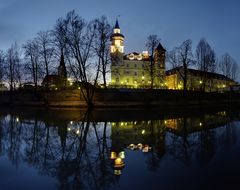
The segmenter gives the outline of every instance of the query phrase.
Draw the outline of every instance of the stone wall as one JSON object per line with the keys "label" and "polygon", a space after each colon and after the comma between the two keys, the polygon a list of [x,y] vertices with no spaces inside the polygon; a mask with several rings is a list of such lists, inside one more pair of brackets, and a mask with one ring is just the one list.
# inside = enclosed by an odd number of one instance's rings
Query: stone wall
{"label": "stone wall", "polygon": [[[236,104],[240,103],[240,93],[205,93],[193,91],[187,91],[187,92],[176,90],[152,90],[148,89],[144,90],[136,89],[97,89],[95,92],[93,101],[95,106],[100,107],[111,107],[154,106],[182,106],[208,104],[217,105],[223,105],[232,103]],[[59,91],[39,91],[35,92],[25,91],[21,91],[10,93],[8,92],[0,94],[0,104],[6,104],[34,106],[73,107],[85,107],[87,106],[82,95],[80,90],[63,90]]]}

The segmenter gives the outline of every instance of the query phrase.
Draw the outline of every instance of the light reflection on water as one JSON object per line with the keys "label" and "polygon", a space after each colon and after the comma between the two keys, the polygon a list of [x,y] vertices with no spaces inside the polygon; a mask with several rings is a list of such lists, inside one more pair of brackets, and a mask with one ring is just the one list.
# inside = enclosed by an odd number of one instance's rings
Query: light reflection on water
{"label": "light reflection on water", "polygon": [[179,189],[228,188],[236,183],[240,174],[240,165],[239,114],[237,110],[231,111],[214,110],[209,113],[203,112],[195,114],[193,112],[173,114],[171,112],[162,114],[162,111],[153,110],[131,111],[113,111],[91,112],[64,110],[49,111],[41,110],[27,110],[21,111],[0,111],[0,189]]}

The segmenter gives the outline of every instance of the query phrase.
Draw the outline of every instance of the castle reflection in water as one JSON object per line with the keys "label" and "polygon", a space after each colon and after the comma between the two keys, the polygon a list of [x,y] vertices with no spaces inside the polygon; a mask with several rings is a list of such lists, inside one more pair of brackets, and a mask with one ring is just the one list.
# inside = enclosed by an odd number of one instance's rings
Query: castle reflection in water
{"label": "castle reflection in water", "polygon": [[[193,164],[203,167],[208,164],[219,148],[223,149],[227,147],[231,147],[238,139],[236,130],[236,126],[239,122],[239,114],[236,112],[230,112],[219,110],[214,111],[210,113],[194,114],[193,115],[183,114],[161,116],[161,119],[146,117],[123,117],[119,112],[119,117],[112,118],[107,118],[105,113],[102,118],[96,113],[87,113],[76,111],[49,111],[47,112],[38,110],[34,111],[25,110],[24,112],[1,111],[0,116],[0,157],[6,157],[14,167],[18,167],[24,164],[40,173],[52,179],[56,187],[60,189],[73,189],[77,188],[86,189],[104,189],[112,187],[119,183],[120,176],[128,173],[128,168],[131,163],[138,162],[138,156],[144,156],[146,166],[149,171],[156,171],[162,159],[171,159],[179,161],[183,164],[189,166]],[[138,165],[136,171],[140,170]],[[29,175],[31,175],[31,170],[29,169]]]}

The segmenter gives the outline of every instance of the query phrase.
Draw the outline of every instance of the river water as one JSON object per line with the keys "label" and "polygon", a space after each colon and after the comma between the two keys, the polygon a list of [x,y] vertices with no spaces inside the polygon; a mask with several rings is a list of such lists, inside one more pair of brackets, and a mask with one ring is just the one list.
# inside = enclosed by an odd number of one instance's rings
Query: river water
{"label": "river water", "polygon": [[163,109],[99,110],[90,111],[78,110],[52,110],[21,108],[15,109],[1,108],[0,115],[0,189],[6,190],[25,189],[43,190],[47,189],[103,189],[110,190],[117,189],[122,190],[129,189],[161,189],[165,190],[184,189],[238,189],[240,176],[240,113],[237,109],[215,108],[174,109],[168,110]]}

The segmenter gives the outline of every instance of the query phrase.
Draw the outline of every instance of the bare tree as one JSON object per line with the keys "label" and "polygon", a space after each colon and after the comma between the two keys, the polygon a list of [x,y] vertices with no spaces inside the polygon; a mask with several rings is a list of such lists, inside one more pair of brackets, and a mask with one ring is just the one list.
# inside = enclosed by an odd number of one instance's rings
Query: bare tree
{"label": "bare tree", "polygon": [[219,67],[222,74],[227,77],[233,80],[236,80],[237,75],[239,71],[239,68],[237,62],[227,53],[225,53],[221,58],[219,62]]}
{"label": "bare tree", "polygon": [[65,54],[67,42],[66,36],[67,28],[67,24],[65,19],[61,18],[59,18],[56,22],[56,23],[53,30],[52,29],[53,41],[55,45],[56,49],[56,51],[54,52],[58,53],[58,57],[60,58],[60,56]]}
{"label": "bare tree", "polygon": [[35,86],[36,88],[39,80],[40,64],[40,55],[39,48],[38,44],[36,40],[31,40],[33,41],[28,41],[23,47],[26,61],[25,68],[27,74],[30,74]]}
{"label": "bare tree", "polygon": [[109,41],[111,34],[111,27],[107,20],[105,16],[100,17],[102,18],[96,19],[96,33],[94,41],[94,49],[96,53],[100,67],[100,71],[102,75],[104,87],[106,88],[107,83],[106,81],[107,73],[109,72],[110,60],[110,48],[109,50],[110,44],[110,39]]}
{"label": "bare tree", "polygon": [[149,71],[151,86],[151,88],[152,90],[153,86],[155,75],[155,61],[154,56],[155,50],[160,42],[160,40],[157,35],[149,35],[147,38],[146,46],[149,52],[150,58],[150,64],[148,69]]}
{"label": "bare tree", "polygon": [[[92,46],[96,31],[96,22],[91,22],[87,23],[85,20],[75,13],[75,11],[72,11],[67,14],[66,22],[67,24],[66,31],[66,35],[67,47],[70,49],[70,53],[73,58],[70,63],[70,67],[73,74],[76,80],[80,82],[81,85],[84,89],[81,88],[81,91],[86,102],[89,106],[93,105],[92,98],[93,100],[93,95],[99,72],[100,65],[98,65],[94,77],[90,75],[90,70],[94,65],[94,61],[90,59],[93,57],[93,50]],[[93,85],[90,84],[91,80],[93,81]]]}
{"label": "bare tree", "polygon": [[3,51],[1,49],[0,51],[0,83],[1,85],[4,75],[4,68],[5,56]]}
{"label": "bare tree", "polygon": [[215,70],[216,64],[216,56],[214,51],[205,39],[201,39],[198,44],[197,46],[196,53],[197,65],[199,70],[202,71],[203,71],[203,73],[201,77],[202,84],[201,87],[204,92],[205,90],[206,84],[208,79],[207,78],[207,72],[214,72]]}
{"label": "bare tree", "polygon": [[[49,31],[39,31],[37,35],[37,40],[39,48],[39,50],[41,61],[43,64],[45,68],[45,73],[48,77],[49,73],[50,65],[52,61],[54,53],[54,50],[52,41],[51,36],[51,32]],[[46,86],[48,87],[48,81],[49,83],[48,79],[47,82]]]}
{"label": "bare tree", "polygon": [[168,60],[173,67],[174,68],[175,68],[181,77],[183,81],[183,90],[187,90],[188,71],[189,66],[190,66],[195,63],[193,58],[192,49],[192,41],[189,39],[185,41],[178,47],[176,47],[171,51],[169,52],[168,56]]}
{"label": "bare tree", "polygon": [[20,87],[21,83],[21,76],[22,76],[21,72],[20,55],[19,48],[16,42],[7,50],[6,61],[6,78],[8,82],[10,87],[10,91],[13,91],[17,86],[18,84]]}

